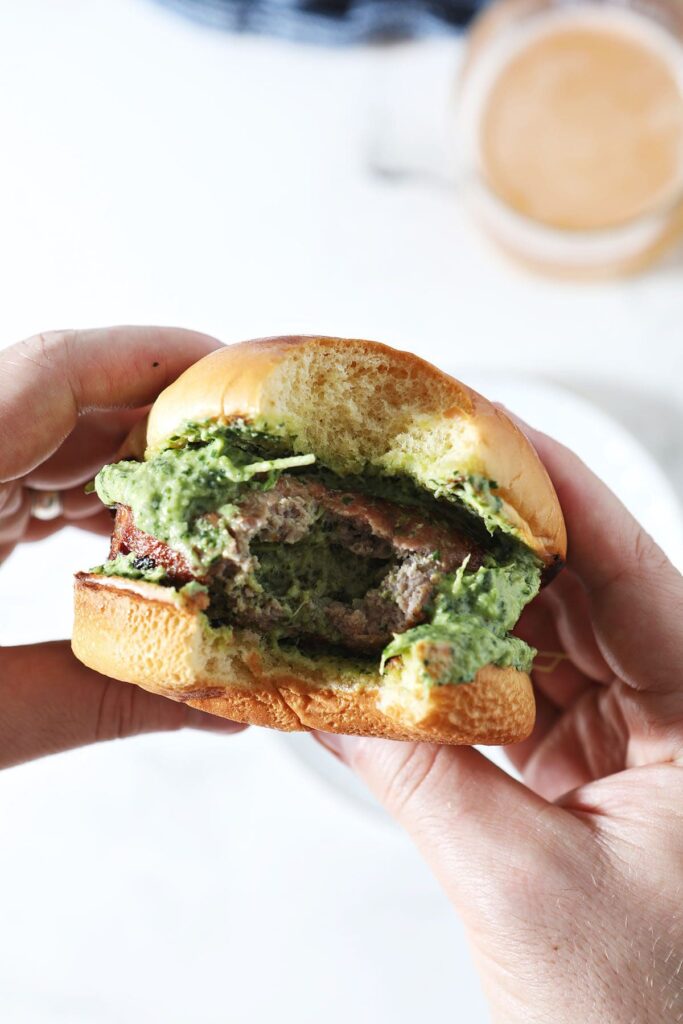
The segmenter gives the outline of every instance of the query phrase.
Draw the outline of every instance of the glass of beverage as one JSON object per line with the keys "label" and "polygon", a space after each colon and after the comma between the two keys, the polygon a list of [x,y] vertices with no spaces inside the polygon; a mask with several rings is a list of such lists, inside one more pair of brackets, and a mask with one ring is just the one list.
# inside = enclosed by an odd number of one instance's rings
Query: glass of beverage
{"label": "glass of beverage", "polygon": [[588,277],[631,272],[646,267],[683,234],[683,0],[497,0],[476,20],[469,37],[459,96],[459,136],[464,187],[478,217],[499,244],[526,263],[548,272]]}

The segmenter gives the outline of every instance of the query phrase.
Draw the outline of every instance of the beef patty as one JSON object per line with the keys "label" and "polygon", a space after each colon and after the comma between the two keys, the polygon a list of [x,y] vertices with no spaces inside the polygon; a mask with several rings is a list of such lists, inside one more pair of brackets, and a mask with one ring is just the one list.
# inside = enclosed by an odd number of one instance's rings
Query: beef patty
{"label": "beef patty", "polygon": [[169,582],[180,585],[195,579],[208,586],[211,602],[208,614],[215,623],[229,623],[284,637],[302,637],[339,644],[357,651],[372,652],[382,648],[392,637],[422,622],[437,580],[444,573],[454,572],[469,554],[471,569],[481,564],[483,552],[475,542],[446,522],[434,520],[425,512],[355,492],[333,491],[316,480],[283,475],[270,490],[249,490],[237,505],[237,513],[225,521],[228,540],[221,556],[204,572],[195,572],[188,556],[137,528],[129,507],[118,505],[109,558],[131,553],[139,569],[162,567]]}

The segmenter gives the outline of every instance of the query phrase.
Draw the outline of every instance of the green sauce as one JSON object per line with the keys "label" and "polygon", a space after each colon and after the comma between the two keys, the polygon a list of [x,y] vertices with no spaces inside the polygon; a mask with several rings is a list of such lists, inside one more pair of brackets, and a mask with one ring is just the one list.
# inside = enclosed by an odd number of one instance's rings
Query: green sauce
{"label": "green sauce", "polygon": [[533,556],[520,556],[506,565],[496,565],[494,561],[472,573],[467,572],[465,563],[455,574],[442,577],[434,600],[430,623],[418,626],[397,636],[384,650],[381,665],[382,671],[387,660],[408,650],[419,641],[428,641],[449,647],[449,657],[439,658],[439,674],[427,673],[425,679],[439,684],[470,681],[482,665],[512,666],[523,671],[529,671],[536,651],[520,639],[509,635],[524,607],[538,592],[540,585],[540,568]]}
{"label": "green sauce", "polygon": [[320,524],[314,524],[305,538],[295,544],[253,543],[250,548],[257,557],[259,566],[255,576],[258,584],[275,596],[301,618],[309,613],[303,605],[318,597],[324,597],[348,603],[361,598],[377,583],[378,575],[386,562],[361,556],[331,544],[327,533]]}
{"label": "green sauce", "polygon": [[[226,525],[237,512],[234,503],[249,489],[270,489],[284,470],[314,464],[314,455],[271,458],[259,457],[259,452],[230,445],[230,432],[216,430],[181,446],[174,446],[160,451],[144,462],[124,461],[104,467],[97,476],[94,487],[105,505],[123,504],[131,507],[137,527],[183,553],[195,571],[205,571],[232,542]],[[208,512],[219,513],[213,521],[202,517]]]}

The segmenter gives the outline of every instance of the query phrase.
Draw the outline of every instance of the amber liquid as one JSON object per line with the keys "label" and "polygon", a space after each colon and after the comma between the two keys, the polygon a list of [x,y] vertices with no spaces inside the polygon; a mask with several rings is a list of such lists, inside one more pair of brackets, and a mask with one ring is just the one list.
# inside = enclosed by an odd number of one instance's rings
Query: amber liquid
{"label": "amber liquid", "polygon": [[665,57],[647,35],[620,31],[618,11],[613,17],[614,25],[583,23],[579,15],[535,35],[504,61],[487,95],[481,115],[479,141],[483,173],[495,194],[514,210],[539,223],[563,230],[590,231],[623,225],[675,199],[683,186],[683,95],[670,49]]}

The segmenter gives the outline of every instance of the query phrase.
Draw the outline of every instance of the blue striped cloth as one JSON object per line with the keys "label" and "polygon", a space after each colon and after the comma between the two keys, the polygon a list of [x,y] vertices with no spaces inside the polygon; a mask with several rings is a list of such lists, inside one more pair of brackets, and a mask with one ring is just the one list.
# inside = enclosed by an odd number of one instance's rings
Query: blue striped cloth
{"label": "blue striped cloth", "polygon": [[453,31],[463,27],[485,0],[158,0],[168,7],[208,25],[234,32],[240,31],[273,35],[293,40],[329,44],[343,44],[375,40],[401,39]]}

